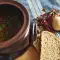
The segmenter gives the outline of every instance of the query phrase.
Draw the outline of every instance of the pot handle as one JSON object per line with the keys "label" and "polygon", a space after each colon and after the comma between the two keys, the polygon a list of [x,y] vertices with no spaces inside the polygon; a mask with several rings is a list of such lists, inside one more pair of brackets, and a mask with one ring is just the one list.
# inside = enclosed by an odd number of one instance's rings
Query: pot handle
{"label": "pot handle", "polygon": [[33,41],[35,41],[37,36],[36,25],[37,24],[33,21],[32,23],[31,21],[30,28],[30,33],[29,34],[30,38],[30,42],[33,43]]}

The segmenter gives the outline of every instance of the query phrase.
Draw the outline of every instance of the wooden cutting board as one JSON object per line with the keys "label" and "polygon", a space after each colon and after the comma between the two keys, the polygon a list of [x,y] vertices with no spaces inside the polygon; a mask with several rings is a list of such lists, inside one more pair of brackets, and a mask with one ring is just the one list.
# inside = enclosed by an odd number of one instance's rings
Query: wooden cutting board
{"label": "wooden cutting board", "polygon": [[35,48],[31,46],[32,47],[29,47],[25,53],[14,60],[39,60],[39,55]]}

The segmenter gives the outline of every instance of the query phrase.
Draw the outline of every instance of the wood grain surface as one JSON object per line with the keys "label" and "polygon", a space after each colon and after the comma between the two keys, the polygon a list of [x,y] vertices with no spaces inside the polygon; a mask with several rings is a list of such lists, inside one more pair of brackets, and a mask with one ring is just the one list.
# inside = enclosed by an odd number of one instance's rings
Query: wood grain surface
{"label": "wood grain surface", "polygon": [[33,48],[32,46],[28,48],[26,52],[22,55],[16,58],[15,60],[39,60],[39,55],[34,47]]}

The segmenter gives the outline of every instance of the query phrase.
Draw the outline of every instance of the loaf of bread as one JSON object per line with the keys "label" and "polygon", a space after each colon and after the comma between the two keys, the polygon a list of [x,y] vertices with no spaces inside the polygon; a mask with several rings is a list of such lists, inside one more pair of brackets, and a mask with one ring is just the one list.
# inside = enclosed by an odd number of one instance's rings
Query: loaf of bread
{"label": "loaf of bread", "polygon": [[60,39],[59,39],[52,33],[47,31],[43,31],[41,34],[41,49],[40,56],[40,60],[60,60]]}

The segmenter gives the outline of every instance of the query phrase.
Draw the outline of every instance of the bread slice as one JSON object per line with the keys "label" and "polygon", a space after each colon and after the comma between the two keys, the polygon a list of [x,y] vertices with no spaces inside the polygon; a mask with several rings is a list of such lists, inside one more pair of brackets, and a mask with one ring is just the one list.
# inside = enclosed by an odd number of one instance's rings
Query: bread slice
{"label": "bread slice", "polygon": [[52,33],[47,31],[43,31],[41,34],[41,49],[40,56],[40,60],[60,60],[60,39],[59,39]]}
{"label": "bread slice", "polygon": [[33,42],[33,44],[36,49],[39,54],[40,52],[40,47],[39,49],[40,45],[40,41],[41,40],[37,39]]}

